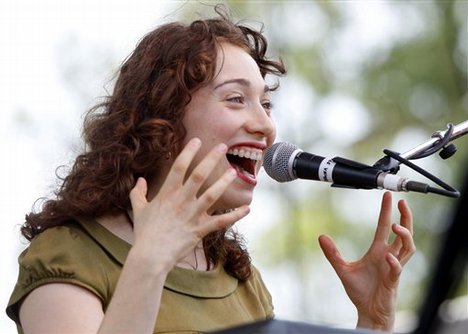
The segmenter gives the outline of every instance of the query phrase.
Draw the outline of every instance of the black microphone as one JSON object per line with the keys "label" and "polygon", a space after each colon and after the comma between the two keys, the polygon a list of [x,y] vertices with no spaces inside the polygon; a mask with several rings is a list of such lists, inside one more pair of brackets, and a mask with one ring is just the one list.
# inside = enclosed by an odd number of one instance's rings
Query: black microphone
{"label": "black microphone", "polygon": [[393,191],[413,191],[427,193],[430,187],[426,184],[409,180],[398,176],[358,162],[339,157],[327,158],[305,152],[295,145],[290,143],[280,142],[273,145],[269,148],[265,152],[263,165],[268,175],[278,182],[288,182],[297,179],[307,179],[320,181],[331,182],[333,187],[337,187],[359,189],[385,189]]}

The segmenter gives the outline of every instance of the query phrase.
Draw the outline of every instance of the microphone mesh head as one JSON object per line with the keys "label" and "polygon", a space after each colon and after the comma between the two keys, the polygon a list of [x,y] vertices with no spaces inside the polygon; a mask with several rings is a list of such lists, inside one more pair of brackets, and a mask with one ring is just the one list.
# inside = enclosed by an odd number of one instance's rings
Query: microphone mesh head
{"label": "microphone mesh head", "polygon": [[265,170],[270,177],[279,182],[288,182],[293,180],[297,178],[294,174],[292,170],[292,164],[297,154],[302,151],[296,145],[289,143],[283,142],[279,142],[281,143],[276,143],[266,150],[264,157],[263,165]]}

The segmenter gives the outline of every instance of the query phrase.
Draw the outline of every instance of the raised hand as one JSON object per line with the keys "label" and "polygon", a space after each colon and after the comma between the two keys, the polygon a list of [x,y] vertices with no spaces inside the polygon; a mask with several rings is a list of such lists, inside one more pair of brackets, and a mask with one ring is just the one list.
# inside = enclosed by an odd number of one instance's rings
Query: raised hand
{"label": "raised hand", "polygon": [[200,189],[213,169],[226,154],[226,145],[220,144],[213,148],[190,174],[186,175],[192,161],[201,146],[199,138],[193,138],[186,146],[175,160],[162,186],[156,196],[149,203],[146,197],[147,189],[146,181],[142,178],[138,180],[130,195],[134,225],[135,242],[133,248],[142,247],[148,256],[154,257],[154,261],[163,265],[168,271],[180,260],[184,258],[208,233],[228,227],[249,213],[248,205],[227,213],[216,215],[210,215],[208,211],[224,192],[236,176],[235,169],[228,169],[217,181],[210,185],[204,192],[200,193]]}
{"label": "raised hand", "polygon": [[[319,237],[319,243],[326,257],[333,267],[340,279],[349,297],[358,310],[358,327],[392,331],[395,315],[398,284],[402,269],[416,250],[412,236],[412,215],[409,207],[404,200],[400,200],[398,204],[400,215],[400,225],[391,223],[392,203],[391,193],[386,192],[383,196],[378,224],[373,241],[368,251],[360,260],[349,262],[344,260],[334,242],[330,237],[323,235]],[[391,243],[389,239],[391,230],[397,236]]]}

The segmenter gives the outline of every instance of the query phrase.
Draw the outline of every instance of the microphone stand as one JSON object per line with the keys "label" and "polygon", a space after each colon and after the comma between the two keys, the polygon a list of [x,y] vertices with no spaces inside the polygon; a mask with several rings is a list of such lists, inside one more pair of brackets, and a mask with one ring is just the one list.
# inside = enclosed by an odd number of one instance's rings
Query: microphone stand
{"label": "microphone stand", "polygon": [[457,152],[454,144],[450,144],[451,141],[468,134],[468,120],[455,126],[450,123],[447,125],[448,129],[444,131],[437,131],[433,133],[430,140],[413,148],[401,154],[397,152],[386,149],[382,150],[386,155],[375,163],[373,167],[392,174],[396,174],[400,168],[400,164],[404,164],[423,175],[437,184],[442,188],[427,187],[427,192],[435,193],[450,197],[458,198],[460,195],[459,191],[452,187],[433,175],[409,161],[423,158],[431,155],[440,150],[439,154],[443,159],[447,159]]}
{"label": "microphone stand", "polygon": [[[450,147],[450,151],[444,151],[451,155],[442,156],[443,159],[447,159],[455,153],[456,149],[452,151],[452,148],[454,148],[453,144],[447,146],[448,142],[452,141],[468,133],[468,120],[457,125],[447,124],[448,130],[444,131],[437,131],[432,134],[431,139],[424,143],[404,153],[399,155],[404,158],[409,160],[423,158],[419,155],[425,154],[424,156],[431,155],[423,153],[429,150],[433,150],[441,146],[444,149],[440,152],[443,154],[444,150]],[[454,152],[451,154],[449,153]]]}

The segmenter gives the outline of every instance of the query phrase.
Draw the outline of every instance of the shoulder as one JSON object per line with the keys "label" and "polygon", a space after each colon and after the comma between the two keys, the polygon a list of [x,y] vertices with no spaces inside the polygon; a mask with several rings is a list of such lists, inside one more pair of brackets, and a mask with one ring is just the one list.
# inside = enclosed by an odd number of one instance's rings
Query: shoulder
{"label": "shoulder", "polygon": [[[74,222],[70,222],[65,225],[49,228],[42,232],[32,239],[27,249],[26,248],[20,256],[20,265],[29,261],[34,261],[40,259],[48,258],[52,256],[57,256],[57,254],[62,254],[61,259],[65,260],[69,257],[84,256],[91,251],[88,247],[92,247],[93,245],[92,239],[78,223]],[[78,250],[81,252],[76,252]]]}
{"label": "shoulder", "polygon": [[256,296],[256,298],[262,306],[266,313],[268,318],[274,318],[274,309],[273,304],[272,297],[266,285],[263,280],[262,276],[258,268],[251,264],[252,273],[248,280],[243,283],[248,287],[252,294]]}
{"label": "shoulder", "polygon": [[252,274],[248,280],[255,290],[259,293],[267,295],[271,300],[270,294],[266,285],[258,268],[253,265],[252,266]]}
{"label": "shoulder", "polygon": [[31,279],[40,280],[48,277],[59,278],[76,278],[84,275],[91,270],[95,271],[100,269],[102,251],[99,245],[94,240],[78,223],[74,222],[61,226],[50,228],[37,235],[31,242],[29,246],[19,257],[20,270],[24,270],[29,273]]}

